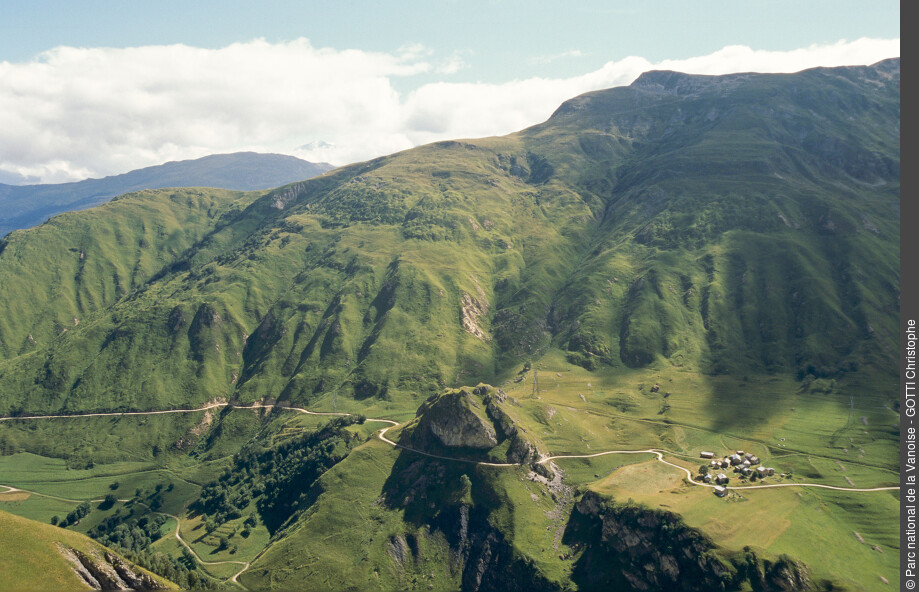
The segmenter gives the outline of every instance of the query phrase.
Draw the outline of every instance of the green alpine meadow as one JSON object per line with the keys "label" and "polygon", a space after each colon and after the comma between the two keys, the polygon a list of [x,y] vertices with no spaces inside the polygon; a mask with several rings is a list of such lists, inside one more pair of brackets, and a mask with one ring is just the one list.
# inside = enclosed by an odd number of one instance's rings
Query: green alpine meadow
{"label": "green alpine meadow", "polygon": [[[506,136],[438,142],[342,168],[265,192],[196,188],[142,190],[87,210],[70,212],[0,238],[0,520],[33,525],[45,557],[57,549],[50,524],[106,555],[142,568],[149,586],[254,590],[703,591],[891,590],[899,587],[899,480],[900,58],[863,66],[809,69],[795,74],[691,75],[668,71],[649,71],[630,84],[566,100],[546,122]],[[0,589],[21,589],[29,576],[14,570]],[[5,553],[34,553],[12,544]]]}

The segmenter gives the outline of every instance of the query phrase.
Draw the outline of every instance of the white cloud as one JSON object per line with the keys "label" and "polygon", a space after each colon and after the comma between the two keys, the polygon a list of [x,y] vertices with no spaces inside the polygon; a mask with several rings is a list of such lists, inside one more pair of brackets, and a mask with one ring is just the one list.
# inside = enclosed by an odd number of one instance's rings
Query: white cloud
{"label": "white cloud", "polygon": [[578,49],[569,50],[554,54],[541,55],[530,59],[530,63],[535,64],[548,64],[563,59],[586,57],[588,54]]}
{"label": "white cloud", "polygon": [[434,71],[439,74],[454,74],[461,70],[468,68],[469,64],[465,62],[462,57],[462,53],[469,53],[456,51],[448,57],[448,58],[437,65]]}
{"label": "white cloud", "polygon": [[307,39],[273,44],[260,39],[214,50],[183,45],[153,46],[119,49],[58,47],[24,63],[0,62],[0,172],[4,178],[37,177],[48,183],[117,173],[166,161],[241,150],[291,153],[308,159],[339,164],[366,159],[440,139],[505,134],[542,121],[564,100],[584,92],[631,83],[641,72],[652,69],[668,69],[712,75],[739,71],[790,72],[810,67],[869,63],[900,54],[900,40],[861,39],[788,51],[761,51],[734,45],[705,56],[654,63],[636,56],[609,62],[597,70],[568,78],[535,78],[498,84],[443,82],[426,83],[404,96],[394,90],[394,79],[421,74],[446,76],[466,66],[459,53],[438,61],[425,46],[407,46],[391,53],[314,48]]}

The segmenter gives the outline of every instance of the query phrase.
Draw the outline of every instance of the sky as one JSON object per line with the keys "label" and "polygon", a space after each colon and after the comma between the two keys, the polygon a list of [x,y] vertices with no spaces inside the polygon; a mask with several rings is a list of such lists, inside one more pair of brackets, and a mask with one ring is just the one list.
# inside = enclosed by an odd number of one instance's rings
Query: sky
{"label": "sky", "polygon": [[587,91],[628,84],[644,71],[661,68],[709,75],[741,71],[792,72],[811,67],[866,64],[900,55],[900,4],[892,1],[808,0],[759,2],[662,0],[640,2],[517,0],[266,0],[140,1],[4,0],[0,13],[0,183],[63,182],[120,173],[169,161],[244,150],[282,153],[341,166],[437,140],[506,134],[546,120],[562,101]]}

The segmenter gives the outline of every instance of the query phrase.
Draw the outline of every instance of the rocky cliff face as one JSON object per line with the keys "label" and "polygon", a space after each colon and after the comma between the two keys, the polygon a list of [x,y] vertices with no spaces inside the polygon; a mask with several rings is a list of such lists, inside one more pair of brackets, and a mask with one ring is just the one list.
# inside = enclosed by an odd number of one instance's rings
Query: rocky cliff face
{"label": "rocky cliff face", "polygon": [[583,547],[583,553],[575,565],[573,578],[582,589],[594,589],[608,586],[614,589],[644,591],[700,592],[738,590],[748,586],[759,592],[781,592],[813,590],[805,565],[784,556],[775,562],[761,560],[748,548],[740,559],[720,550],[699,532],[685,526],[676,514],[632,505],[617,505],[589,491],[574,507],[565,541],[576,547]]}
{"label": "rocky cliff face", "polygon": [[625,590],[711,591],[732,589],[730,585],[734,578],[734,570],[711,553],[714,545],[694,531],[680,525],[678,517],[672,514],[631,506],[618,506],[610,504],[596,493],[588,492],[575,506],[566,536],[569,544],[586,546],[575,567],[575,579],[589,588],[610,585]]}
{"label": "rocky cliff face", "polygon": [[447,559],[455,587],[465,592],[555,592],[561,589],[559,585],[548,580],[531,559],[515,550],[512,539],[496,525],[488,502],[501,496],[500,487],[487,480],[477,480],[475,486],[471,480],[463,478],[456,472],[466,470],[468,466],[415,455],[406,459],[387,484],[381,501],[391,507],[400,508],[413,529],[391,536],[387,539],[385,551],[401,581],[407,581],[415,574],[429,573],[433,568],[430,562],[436,562],[439,570]]}
{"label": "rocky cliff face", "polygon": [[547,580],[528,557],[522,557],[515,553],[512,545],[499,530],[490,523],[486,513],[477,508],[459,505],[443,515],[439,525],[444,530],[457,563],[461,568],[460,579],[462,592],[513,592],[517,591],[550,592],[558,590],[558,586]]}
{"label": "rocky cliff face", "polygon": [[511,408],[517,405],[516,401],[508,396],[500,389],[495,389],[487,385],[480,385],[476,390],[483,395],[486,406],[486,412],[505,439],[510,439],[510,444],[506,454],[507,462],[532,465],[547,453],[544,448],[540,446],[539,442],[515,421]]}

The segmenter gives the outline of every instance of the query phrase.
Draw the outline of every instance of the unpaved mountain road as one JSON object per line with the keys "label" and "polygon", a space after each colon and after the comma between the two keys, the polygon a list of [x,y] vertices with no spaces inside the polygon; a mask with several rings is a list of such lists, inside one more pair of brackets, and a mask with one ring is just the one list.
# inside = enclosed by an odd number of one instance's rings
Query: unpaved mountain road
{"label": "unpaved mountain road", "polygon": [[[199,408],[133,412],[119,412],[61,415],[2,417],[1,421],[72,418],[150,415],[177,413],[193,413],[232,405],[230,403],[212,403]],[[658,461],[684,472],[689,483],[714,489],[715,485],[694,481],[692,473],[689,469],[664,460],[663,453],[676,454],[662,449],[643,449],[641,450],[613,450],[584,455],[558,455],[543,457],[536,463],[543,464],[554,460],[576,458],[591,458],[614,454],[636,454],[647,453],[656,455]],[[432,454],[400,444],[386,437],[386,432],[400,425],[397,421],[381,418],[366,418],[366,422],[385,423],[389,425],[378,432],[377,436],[382,441],[391,446],[432,458],[495,467],[509,467],[522,466],[514,463],[500,463],[462,459]],[[849,492],[871,492],[900,490],[899,486],[868,488],[841,487],[812,483],[779,483],[777,484],[749,485],[731,488],[740,490],[751,489],[762,489],[784,487],[810,487]],[[282,409],[315,416],[349,416],[353,414],[341,412],[317,412],[298,407],[279,405],[253,404],[246,406],[233,405],[237,409]]]}
{"label": "unpaved mountain road", "polygon": [[[712,488],[716,485],[695,481],[692,472],[687,468],[670,462],[664,459],[664,453],[676,454],[662,449],[642,449],[640,450],[612,450],[582,455],[555,455],[543,457],[536,462],[540,464],[545,464],[555,460],[593,458],[616,454],[653,454],[659,462],[677,469],[686,474],[686,482],[692,485]],[[400,444],[386,437],[386,432],[401,425],[393,420],[381,418],[365,418],[367,422],[390,424],[377,432],[378,439],[388,445],[417,454],[436,459],[502,468],[518,467],[523,465],[512,463],[500,463],[456,458],[432,454]],[[34,416],[2,417],[0,421],[123,416],[152,415],[182,413],[191,413],[229,406],[229,403],[213,403],[199,408],[155,411]],[[171,514],[154,512],[176,520],[175,538],[203,565],[224,565],[233,564],[242,566],[240,570],[226,580],[246,589],[237,579],[249,568],[251,564],[269,549],[270,544],[249,561],[220,561],[210,562],[202,560],[193,549],[181,536],[179,518]],[[749,485],[730,488],[739,491],[750,489],[763,489],[785,487],[806,487],[827,489],[846,492],[862,493],[900,490],[899,486],[868,488],[848,488],[812,483],[775,483],[777,484]],[[255,404],[247,406],[233,406],[237,409],[272,409],[277,408],[310,415],[323,416],[348,416],[353,414],[334,412],[316,412],[297,407],[276,405]],[[86,500],[74,500],[0,484],[4,490],[0,494],[18,492],[22,492],[67,502],[80,503]],[[97,503],[103,500],[89,500]]]}

